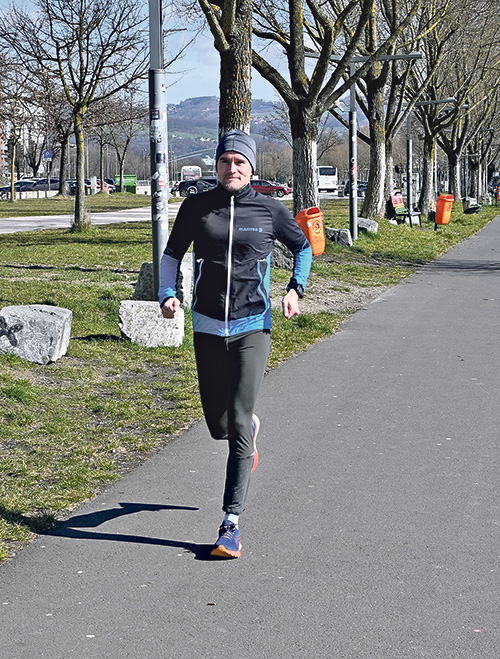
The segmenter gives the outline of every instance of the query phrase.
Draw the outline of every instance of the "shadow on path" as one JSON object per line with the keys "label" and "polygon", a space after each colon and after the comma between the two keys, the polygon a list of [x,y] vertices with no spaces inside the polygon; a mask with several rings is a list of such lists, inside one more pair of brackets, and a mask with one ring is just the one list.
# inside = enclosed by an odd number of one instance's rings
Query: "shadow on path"
{"label": "shadow on path", "polygon": [[500,271],[500,261],[485,261],[454,259],[447,259],[439,260],[439,259],[425,265],[423,269],[426,271],[432,271],[436,272],[441,271],[469,272],[475,274],[488,274]]}
{"label": "shadow on path", "polygon": [[76,515],[56,526],[42,533],[46,535],[76,539],[85,539],[135,543],[180,548],[193,554],[196,560],[211,560],[210,555],[213,544],[207,545],[152,537],[115,533],[108,533],[85,530],[97,527],[109,521],[123,516],[146,511],[177,510],[193,511],[200,510],[196,507],[139,503],[119,503],[120,508],[113,508],[82,515]]}

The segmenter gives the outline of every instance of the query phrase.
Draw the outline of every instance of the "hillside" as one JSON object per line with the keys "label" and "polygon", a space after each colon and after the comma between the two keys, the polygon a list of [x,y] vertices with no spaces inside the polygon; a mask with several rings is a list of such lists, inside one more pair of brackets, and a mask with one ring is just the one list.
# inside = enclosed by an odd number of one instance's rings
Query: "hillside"
{"label": "hillside", "polygon": [[[178,157],[184,154],[203,149],[206,146],[208,152],[214,150],[216,145],[218,124],[219,100],[216,96],[206,96],[187,99],[178,104],[168,104],[168,122],[169,146]],[[255,99],[252,102],[252,118],[251,133],[255,136],[259,135],[265,123],[267,115],[271,114],[273,107],[273,102]]]}

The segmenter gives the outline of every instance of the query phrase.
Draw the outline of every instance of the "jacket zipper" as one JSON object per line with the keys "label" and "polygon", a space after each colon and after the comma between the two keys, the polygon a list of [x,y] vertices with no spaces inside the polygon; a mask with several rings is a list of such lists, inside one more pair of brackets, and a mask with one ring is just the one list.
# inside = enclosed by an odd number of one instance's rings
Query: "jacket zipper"
{"label": "jacket zipper", "polygon": [[200,259],[195,259],[197,264],[198,264],[198,275],[194,283],[193,288],[193,302],[192,306],[194,307],[197,301],[197,287],[201,277],[202,273],[202,268],[204,260],[203,258],[198,258]]}
{"label": "jacket zipper", "polygon": [[231,196],[230,204],[228,242],[228,249],[227,278],[225,302],[225,336],[229,336],[229,315],[230,293],[230,289],[232,270],[233,233],[234,225],[234,196]]}

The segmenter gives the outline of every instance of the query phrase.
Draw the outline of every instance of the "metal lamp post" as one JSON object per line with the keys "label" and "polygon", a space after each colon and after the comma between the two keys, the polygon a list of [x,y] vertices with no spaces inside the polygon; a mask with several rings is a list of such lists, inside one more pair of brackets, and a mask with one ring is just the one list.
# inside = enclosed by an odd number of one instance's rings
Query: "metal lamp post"
{"label": "metal lamp post", "polygon": [[150,137],[151,197],[152,236],[153,256],[153,293],[156,298],[159,287],[160,279],[160,264],[163,251],[168,238],[168,165],[167,115],[166,84],[163,51],[163,24],[161,0],[149,0],[150,56],[149,85]]}

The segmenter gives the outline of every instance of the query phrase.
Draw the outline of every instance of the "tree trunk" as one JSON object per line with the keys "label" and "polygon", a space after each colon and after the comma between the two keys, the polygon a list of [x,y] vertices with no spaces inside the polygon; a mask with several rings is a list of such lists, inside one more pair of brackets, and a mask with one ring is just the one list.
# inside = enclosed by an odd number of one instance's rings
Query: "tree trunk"
{"label": "tree trunk", "polygon": [[370,146],[370,168],[368,180],[367,195],[364,200],[361,211],[361,216],[371,218],[379,217],[383,214],[384,200],[384,191],[386,170],[385,151],[385,144],[377,140],[373,139]]}
{"label": "tree trunk", "polygon": [[462,196],[461,192],[460,171],[460,160],[458,155],[454,153],[448,155],[448,167],[449,187],[449,191],[453,196],[454,200],[459,200]]}
{"label": "tree trunk", "polygon": [[[222,20],[224,30],[229,47],[220,52],[220,76],[219,137],[231,129],[238,129],[250,133],[251,113],[251,75],[252,69],[251,46],[252,24],[252,10],[253,4],[251,0],[237,0],[235,9],[234,18],[227,18],[224,15]],[[226,13],[232,13],[226,9]]]}
{"label": "tree trunk", "polygon": [[361,211],[361,216],[370,218],[379,217],[383,214],[384,206],[384,192],[386,169],[386,147],[384,99],[376,80],[373,84],[368,83],[367,87],[371,92],[368,99],[369,103],[370,149],[370,168],[368,181],[367,192]]}
{"label": "tree trunk", "polygon": [[124,177],[124,155],[120,157],[120,154],[116,148],[116,153],[119,166],[120,188],[120,192],[124,192],[125,190]]}
{"label": "tree trunk", "polygon": [[424,140],[423,149],[423,161],[422,184],[418,206],[420,211],[426,215],[430,212],[429,211],[434,209],[435,203],[433,184],[433,168],[435,148],[435,143],[432,137],[426,136]]}
{"label": "tree trunk", "polygon": [[479,164],[478,159],[474,157],[475,158],[469,158],[469,179],[470,183],[468,196],[478,199],[478,193],[479,187],[478,183],[479,179]]}
{"label": "tree trunk", "polygon": [[294,192],[294,207],[293,212],[296,216],[301,210],[312,207],[318,206],[319,201],[318,197],[317,180],[315,173],[317,158],[316,152],[317,148],[316,140],[305,137],[298,137],[293,140],[293,170]]}
{"label": "tree trunk", "polygon": [[68,134],[66,134],[60,139],[60,144],[61,152],[60,150],[59,171],[59,187],[58,194],[64,196],[67,194],[66,181],[69,177],[68,176]]}
{"label": "tree trunk", "polygon": [[103,157],[104,146],[102,138],[100,138],[99,141],[99,175],[101,183],[101,191],[104,192],[104,155]]}
{"label": "tree trunk", "polygon": [[319,201],[316,172],[317,158],[317,145],[318,119],[299,107],[290,110],[290,122],[292,135],[293,155],[294,212],[294,216],[303,209],[318,206]]}
{"label": "tree trunk", "polygon": [[[392,138],[387,138],[385,148],[385,160],[386,166],[385,173],[384,190],[383,197],[385,203],[394,192],[394,166],[393,149],[394,143]],[[401,181],[400,186],[401,188]]]}
{"label": "tree trunk", "polygon": [[13,140],[12,145],[11,161],[10,172],[10,191],[11,195],[10,202],[16,202],[15,189],[15,171],[16,149],[17,144],[15,140]]}
{"label": "tree trunk", "polygon": [[77,183],[76,187],[75,208],[74,220],[72,228],[75,231],[83,231],[91,225],[90,216],[86,213],[85,206],[85,149],[84,140],[83,115],[78,113],[75,117],[74,125],[77,153],[76,175]]}

